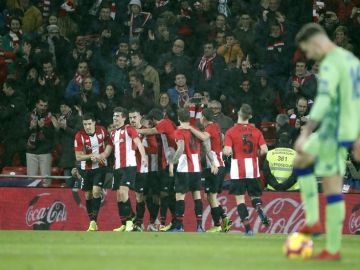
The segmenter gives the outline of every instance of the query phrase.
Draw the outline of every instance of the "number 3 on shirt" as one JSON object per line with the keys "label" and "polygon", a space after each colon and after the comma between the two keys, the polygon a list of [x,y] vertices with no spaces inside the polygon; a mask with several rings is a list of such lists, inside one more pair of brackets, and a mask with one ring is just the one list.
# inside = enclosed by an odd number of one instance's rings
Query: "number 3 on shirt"
{"label": "number 3 on shirt", "polygon": [[252,138],[252,134],[244,134],[242,138],[243,144],[244,145],[243,152],[246,154],[252,154],[254,146],[253,143]]}
{"label": "number 3 on shirt", "polygon": [[352,68],[350,71],[351,78],[352,80],[352,88],[353,98],[356,99],[360,99],[360,65],[358,65],[357,68]]}

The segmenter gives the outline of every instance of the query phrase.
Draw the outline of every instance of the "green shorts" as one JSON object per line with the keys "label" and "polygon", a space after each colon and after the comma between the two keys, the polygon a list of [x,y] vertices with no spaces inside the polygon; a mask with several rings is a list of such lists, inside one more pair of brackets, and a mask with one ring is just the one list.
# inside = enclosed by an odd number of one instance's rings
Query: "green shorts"
{"label": "green shorts", "polygon": [[343,176],[346,170],[346,161],[348,153],[347,149],[343,147],[339,146],[337,140],[329,136],[325,137],[321,137],[319,133],[315,132],[310,136],[306,142],[303,147],[303,151],[315,157],[315,166],[314,170],[316,176],[322,177],[326,177],[338,175]]}

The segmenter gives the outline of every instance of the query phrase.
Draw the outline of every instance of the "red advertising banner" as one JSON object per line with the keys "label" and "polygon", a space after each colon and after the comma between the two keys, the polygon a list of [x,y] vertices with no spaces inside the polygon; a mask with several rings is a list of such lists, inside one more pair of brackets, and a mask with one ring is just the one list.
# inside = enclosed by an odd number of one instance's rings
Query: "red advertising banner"
{"label": "red advertising banner", "polygon": [[[0,229],[5,230],[78,230],[82,231],[87,229],[89,221],[86,213],[84,193],[78,190],[55,188],[51,189],[39,188],[0,188]],[[250,221],[255,233],[259,232],[278,233],[288,233],[296,231],[304,222],[304,214],[298,193],[282,192],[265,192],[263,196],[264,210],[271,221],[271,225],[267,228],[263,226],[255,211],[251,206],[251,202],[247,201],[249,207]],[[105,190],[98,221],[99,230],[109,231],[120,226],[115,191]],[[353,234],[360,230],[360,194],[345,194],[346,208],[346,216],[344,226],[344,233]],[[237,213],[234,197],[225,192],[219,197],[219,201],[226,210],[233,221],[232,231],[244,231]],[[193,204],[190,194],[186,198],[186,208],[184,220],[185,231],[194,231],[196,224]],[[206,229],[212,226],[210,207],[204,201],[203,224]],[[321,195],[320,202],[321,221],[324,221],[325,200]],[[132,193],[131,197],[133,209],[135,209],[134,195]],[[145,227],[149,219],[146,212],[145,221]]]}

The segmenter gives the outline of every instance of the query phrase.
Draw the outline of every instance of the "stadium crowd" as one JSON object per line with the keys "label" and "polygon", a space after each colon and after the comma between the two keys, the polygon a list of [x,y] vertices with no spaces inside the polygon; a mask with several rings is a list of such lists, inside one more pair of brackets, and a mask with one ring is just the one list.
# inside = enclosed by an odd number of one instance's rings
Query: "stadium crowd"
{"label": "stadium crowd", "polygon": [[[259,127],[268,122],[276,122],[276,133],[271,139],[284,139],[289,147],[299,134],[302,126],[306,123],[309,110],[316,94],[318,63],[307,61],[294,43],[294,37],[300,27],[307,22],[316,21],[322,25],[337,45],[352,51],[359,57],[360,51],[360,0],[293,1],[289,0],[265,0],[261,1],[241,0],[125,0],[1,0],[0,5],[0,84],[3,90],[0,95],[0,138],[3,151],[0,160],[0,169],[14,164],[27,166],[27,175],[51,175],[51,166],[59,166],[67,176],[75,166],[74,135],[82,127],[81,116],[87,113],[92,113],[100,125],[112,130],[113,108],[120,106],[128,109],[139,108],[144,115],[154,108],[161,109],[165,117],[177,122],[177,109],[189,108],[193,123],[199,122],[201,111],[206,107],[212,109],[215,121],[220,125],[223,135],[235,123],[240,106],[245,103],[251,105],[253,112],[252,123]],[[350,157],[348,162],[349,178],[353,186],[357,184],[359,165]]]}

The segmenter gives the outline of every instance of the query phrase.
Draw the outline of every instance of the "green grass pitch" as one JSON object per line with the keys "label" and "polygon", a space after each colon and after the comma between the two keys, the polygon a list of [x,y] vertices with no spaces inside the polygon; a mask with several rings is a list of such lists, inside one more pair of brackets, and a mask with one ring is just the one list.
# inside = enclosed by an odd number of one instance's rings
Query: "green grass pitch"
{"label": "green grass pitch", "polygon": [[[312,269],[321,270],[342,269],[360,269],[360,236],[344,236],[342,254],[344,259],[339,262],[296,261],[286,259],[282,253],[282,245],[286,236],[280,235],[259,234],[252,237],[246,237],[238,233],[220,234],[172,233],[140,233],[82,232],[44,231],[0,231],[0,270],[55,270],[59,269],[72,270],[92,269],[97,270],[135,269],[148,270],[157,269],[212,270],[232,269],[263,270],[297,270]],[[315,240],[315,250],[319,251],[324,244],[324,236]]]}

